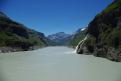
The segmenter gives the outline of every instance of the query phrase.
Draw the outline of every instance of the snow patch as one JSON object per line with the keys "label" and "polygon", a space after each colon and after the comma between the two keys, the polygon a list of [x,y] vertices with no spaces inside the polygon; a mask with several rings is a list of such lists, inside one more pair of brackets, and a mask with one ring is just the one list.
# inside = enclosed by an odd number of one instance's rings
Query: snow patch
{"label": "snow patch", "polygon": [[87,28],[82,28],[81,31],[83,31]]}

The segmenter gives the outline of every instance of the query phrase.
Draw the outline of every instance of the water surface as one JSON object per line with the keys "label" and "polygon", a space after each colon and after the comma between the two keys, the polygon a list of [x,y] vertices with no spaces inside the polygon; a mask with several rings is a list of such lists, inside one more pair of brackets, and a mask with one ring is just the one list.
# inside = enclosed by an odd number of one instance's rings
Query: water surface
{"label": "water surface", "polygon": [[121,63],[113,62],[103,58],[94,57],[90,55],[80,55],[73,53],[74,50],[70,48],[64,47],[48,47],[46,48],[45,48],[37,50],[25,52],[20,52],[10,53],[0,54],[0,81],[121,81]]}

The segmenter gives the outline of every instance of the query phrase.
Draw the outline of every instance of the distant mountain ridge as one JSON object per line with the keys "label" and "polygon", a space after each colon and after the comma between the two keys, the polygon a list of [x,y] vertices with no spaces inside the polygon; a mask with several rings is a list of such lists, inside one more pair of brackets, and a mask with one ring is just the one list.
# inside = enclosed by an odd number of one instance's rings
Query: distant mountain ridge
{"label": "distant mountain ridge", "polygon": [[72,38],[72,35],[64,33],[65,32],[59,32],[55,34],[53,34],[48,36],[47,38],[55,43],[55,45],[67,45]]}

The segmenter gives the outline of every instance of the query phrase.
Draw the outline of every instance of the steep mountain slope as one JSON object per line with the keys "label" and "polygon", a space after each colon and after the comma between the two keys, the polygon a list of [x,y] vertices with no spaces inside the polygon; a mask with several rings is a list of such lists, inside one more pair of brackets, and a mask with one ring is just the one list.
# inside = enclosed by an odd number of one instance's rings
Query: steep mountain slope
{"label": "steep mountain slope", "polygon": [[96,56],[108,58],[108,59],[116,61],[121,61],[121,0],[113,0],[115,1],[111,4],[104,10],[93,19],[90,23],[88,27],[87,34],[88,32],[88,37],[86,41],[84,41],[83,45],[80,45],[78,49],[79,52],[77,53],[84,53],[85,47],[88,51],[88,53],[92,53]]}
{"label": "steep mountain slope", "polygon": [[47,38],[52,41],[53,41],[55,45],[67,45],[72,38],[72,35],[64,33],[65,32],[61,32],[51,35],[50,34]]}
{"label": "steep mountain slope", "polygon": [[1,52],[16,51],[25,50],[34,49],[34,47],[39,47],[46,46],[46,39],[43,33],[38,32],[28,28],[23,25],[16,22],[12,20],[4,14],[5,13],[0,12],[0,48]]}
{"label": "steep mountain slope", "polygon": [[84,39],[84,38],[86,35],[87,28],[81,28],[79,29],[74,33],[72,38],[69,44],[69,46],[74,47],[76,47],[80,41],[80,40]]}

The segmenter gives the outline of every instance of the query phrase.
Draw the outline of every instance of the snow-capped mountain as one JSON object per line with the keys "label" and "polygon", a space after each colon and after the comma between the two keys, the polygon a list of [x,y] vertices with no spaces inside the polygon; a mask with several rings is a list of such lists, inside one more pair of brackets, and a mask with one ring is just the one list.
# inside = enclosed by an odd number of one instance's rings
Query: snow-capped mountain
{"label": "snow-capped mountain", "polygon": [[60,33],[53,34],[48,36],[47,38],[54,42],[58,45],[65,45],[72,39],[72,35],[64,33],[65,32],[58,32]]}

